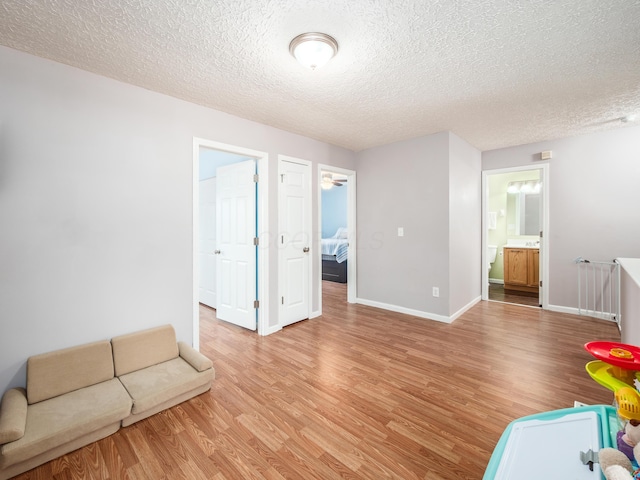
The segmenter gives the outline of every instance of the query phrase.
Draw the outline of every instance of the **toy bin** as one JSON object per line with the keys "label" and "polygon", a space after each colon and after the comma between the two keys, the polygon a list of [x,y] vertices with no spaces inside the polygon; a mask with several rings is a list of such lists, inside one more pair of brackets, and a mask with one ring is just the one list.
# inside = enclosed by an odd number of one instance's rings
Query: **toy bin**
{"label": "toy bin", "polygon": [[616,435],[620,426],[615,410],[612,406],[596,405],[558,410],[527,416],[513,421],[507,426],[493,452],[482,480],[538,480],[545,478],[599,480],[605,479],[598,464],[592,464],[593,470],[582,462],[580,453],[590,451],[597,452],[604,447],[616,447]]}

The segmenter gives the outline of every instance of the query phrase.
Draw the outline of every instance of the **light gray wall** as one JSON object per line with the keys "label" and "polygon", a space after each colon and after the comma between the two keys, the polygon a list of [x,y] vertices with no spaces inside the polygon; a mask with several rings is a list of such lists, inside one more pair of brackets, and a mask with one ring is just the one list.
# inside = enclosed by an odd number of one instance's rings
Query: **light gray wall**
{"label": "light gray wall", "polygon": [[638,210],[640,203],[640,127],[627,127],[608,131],[490,151],[482,152],[482,169],[487,170],[525,165],[534,168],[540,164],[538,160],[540,151],[553,150],[553,157],[549,162],[550,225],[547,234],[549,250],[549,303],[553,306],[577,308],[577,272],[573,260],[580,256],[591,260],[610,261],[617,257],[640,257],[640,214]]}
{"label": "light gray wall", "polygon": [[[270,229],[277,230],[277,153],[354,170],[356,156],[353,152],[109,79],[0,46],[0,321],[0,390],[25,383],[25,363],[27,356],[169,322],[175,326],[179,340],[192,341],[192,201],[192,148],[194,136],[270,153]],[[271,285],[277,285],[277,251],[273,248],[269,256]],[[277,322],[277,303],[272,301],[269,323]],[[312,169],[314,185],[318,188],[317,168]],[[313,224],[317,226],[317,205],[313,206]],[[318,298],[313,298],[313,309],[318,309]],[[317,190],[311,195],[314,203],[318,197]],[[319,261],[312,266],[318,273]]]}
{"label": "light gray wall", "polygon": [[449,313],[451,316],[481,296],[481,152],[453,133],[449,133],[449,249],[449,289],[450,293]]}
{"label": "light gray wall", "polygon": [[[359,152],[357,158],[358,186],[357,210],[359,231],[358,244],[358,298],[444,316],[449,314],[449,234],[449,211],[447,206],[449,195],[449,166],[448,162],[449,136],[447,132],[377,147]],[[432,286],[440,287],[440,298],[431,297]],[[397,227],[404,227],[404,237],[397,237]]]}

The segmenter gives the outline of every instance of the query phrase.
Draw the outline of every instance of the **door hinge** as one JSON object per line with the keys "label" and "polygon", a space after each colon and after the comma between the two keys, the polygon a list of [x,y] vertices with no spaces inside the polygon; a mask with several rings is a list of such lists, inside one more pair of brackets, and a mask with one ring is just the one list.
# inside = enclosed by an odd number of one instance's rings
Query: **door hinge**
{"label": "door hinge", "polygon": [[543,231],[540,231],[539,233],[539,237],[542,238],[543,236]]}
{"label": "door hinge", "polygon": [[282,296],[281,299],[281,304],[284,305],[284,296]]}
{"label": "door hinge", "polygon": [[257,237],[256,236],[253,240],[253,242],[254,246],[258,246],[259,244],[259,238]]}
{"label": "door hinge", "polygon": [[539,286],[542,287],[542,281],[539,281]]}
{"label": "door hinge", "polygon": [[259,176],[258,174],[254,174],[253,179],[254,183],[258,183],[259,181]]}
{"label": "door hinge", "polygon": [[285,175],[283,174],[279,175],[281,176],[281,183],[284,183],[284,179]]}
{"label": "door hinge", "polygon": [[259,307],[259,300],[255,300],[254,303],[254,309],[258,309]]}

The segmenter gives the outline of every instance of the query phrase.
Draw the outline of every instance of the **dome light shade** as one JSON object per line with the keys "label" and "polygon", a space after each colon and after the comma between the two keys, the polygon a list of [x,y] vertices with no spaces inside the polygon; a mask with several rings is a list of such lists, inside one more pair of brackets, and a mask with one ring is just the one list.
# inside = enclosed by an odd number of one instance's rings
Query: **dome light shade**
{"label": "dome light shade", "polygon": [[334,38],[326,34],[314,32],[315,33],[304,33],[294,38],[291,42],[289,48],[290,53],[304,66],[313,70],[326,64],[338,51],[338,44]]}

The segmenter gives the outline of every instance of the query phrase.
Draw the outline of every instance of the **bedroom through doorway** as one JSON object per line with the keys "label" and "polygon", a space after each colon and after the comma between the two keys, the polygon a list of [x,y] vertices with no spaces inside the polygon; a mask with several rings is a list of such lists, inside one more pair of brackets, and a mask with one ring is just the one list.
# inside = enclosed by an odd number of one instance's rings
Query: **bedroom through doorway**
{"label": "bedroom through doorway", "polygon": [[319,194],[319,230],[321,235],[320,256],[319,260],[321,273],[319,298],[320,304],[320,311],[322,311],[322,288],[331,288],[335,292],[345,292],[346,300],[350,303],[355,303],[356,294],[355,275],[355,172],[334,167],[320,165],[318,170],[319,186],[318,190]]}

